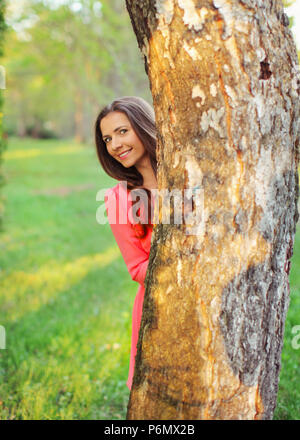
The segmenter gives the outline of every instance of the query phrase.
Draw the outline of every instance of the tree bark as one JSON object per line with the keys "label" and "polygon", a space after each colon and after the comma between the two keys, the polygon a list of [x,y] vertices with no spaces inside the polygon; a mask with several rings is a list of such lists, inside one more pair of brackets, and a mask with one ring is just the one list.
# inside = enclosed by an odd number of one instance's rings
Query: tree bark
{"label": "tree bark", "polygon": [[272,419],[276,403],[285,321],[289,300],[289,273],[298,213],[297,206],[298,195],[299,91],[298,63],[296,49],[281,2],[268,0],[125,0],[140,49],[145,57],[145,65],[153,97],[158,133],[158,189],[182,189],[201,185],[204,193],[205,230],[203,234],[191,235],[186,224],[156,224],[153,233],[135,371],[127,412],[127,419]]}

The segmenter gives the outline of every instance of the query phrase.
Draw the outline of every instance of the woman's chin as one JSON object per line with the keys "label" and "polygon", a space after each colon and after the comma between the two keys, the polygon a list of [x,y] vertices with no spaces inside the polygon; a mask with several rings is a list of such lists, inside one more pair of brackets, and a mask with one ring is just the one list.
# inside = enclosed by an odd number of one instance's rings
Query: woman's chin
{"label": "woman's chin", "polygon": [[132,167],[133,166],[129,163],[130,164],[122,163],[123,167],[128,168]]}

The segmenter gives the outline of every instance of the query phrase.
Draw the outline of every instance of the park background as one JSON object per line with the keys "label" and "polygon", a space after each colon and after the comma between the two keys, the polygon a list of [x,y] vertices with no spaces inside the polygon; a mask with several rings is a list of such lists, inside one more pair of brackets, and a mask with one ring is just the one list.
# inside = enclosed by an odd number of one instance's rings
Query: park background
{"label": "park background", "polygon": [[[131,331],[131,312],[138,284],[132,281],[108,224],[100,225],[96,222],[96,211],[100,203],[96,201],[97,190],[115,185],[115,181],[103,172],[98,161],[94,144],[94,121],[101,108],[117,96],[132,95],[140,96],[153,104],[142,55],[139,51],[124,1],[68,0],[7,0],[4,52],[1,62],[5,69],[5,89],[0,91],[5,103],[2,109],[5,148],[1,170],[3,179],[1,191],[2,230],[0,234],[0,323],[6,330],[6,348],[0,350],[0,419],[125,419],[129,393],[126,384],[129,362]],[[293,331],[300,323],[300,234],[298,225],[290,276],[290,305],[286,322],[277,407],[273,419],[300,419],[300,352]],[[285,1],[292,31],[299,28],[295,24],[300,3]]]}

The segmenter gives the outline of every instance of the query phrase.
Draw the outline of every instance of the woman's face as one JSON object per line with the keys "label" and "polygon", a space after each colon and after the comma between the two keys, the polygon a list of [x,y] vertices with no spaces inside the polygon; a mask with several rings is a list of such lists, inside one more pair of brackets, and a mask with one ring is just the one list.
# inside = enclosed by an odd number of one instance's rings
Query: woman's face
{"label": "woman's face", "polygon": [[143,158],[147,157],[147,152],[144,147],[144,146],[134,131],[128,118],[123,112],[114,111],[106,115],[100,122],[100,128],[103,140],[106,145],[108,153],[125,167],[127,168],[139,164]]}

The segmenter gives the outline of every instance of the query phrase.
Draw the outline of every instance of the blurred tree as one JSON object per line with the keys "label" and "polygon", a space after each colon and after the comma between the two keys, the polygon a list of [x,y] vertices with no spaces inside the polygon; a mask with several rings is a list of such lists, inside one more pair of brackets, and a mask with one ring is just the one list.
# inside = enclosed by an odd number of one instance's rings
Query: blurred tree
{"label": "blurred tree", "polygon": [[93,137],[93,123],[98,109],[117,95],[126,94],[139,94],[147,99],[151,98],[148,79],[144,72],[142,58],[135,44],[135,38],[125,6],[116,1],[101,1],[91,0],[50,2],[38,0],[26,0],[23,6],[23,11],[11,22],[6,60],[8,75],[8,87],[10,91],[7,104],[7,116],[8,124],[17,125],[19,135],[26,135],[30,126],[32,135],[38,136],[47,124],[58,134],[67,136],[73,133],[79,142]]}
{"label": "blurred tree", "polygon": [[295,3],[296,0],[283,0],[283,5],[284,7],[288,7]]}

